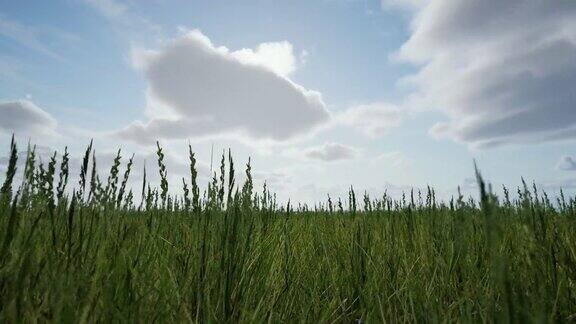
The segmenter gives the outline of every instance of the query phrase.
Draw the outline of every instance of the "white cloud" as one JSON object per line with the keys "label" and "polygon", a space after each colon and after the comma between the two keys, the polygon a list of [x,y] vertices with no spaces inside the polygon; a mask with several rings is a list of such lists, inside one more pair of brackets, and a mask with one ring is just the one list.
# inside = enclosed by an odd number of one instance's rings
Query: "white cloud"
{"label": "white cloud", "polygon": [[1,130],[7,133],[14,133],[28,136],[33,135],[41,136],[46,135],[54,135],[57,124],[56,120],[48,113],[28,100],[20,100],[14,101],[0,102],[0,130]]}
{"label": "white cloud", "polygon": [[284,76],[294,70],[292,50],[290,43],[266,43],[253,50],[229,51],[226,47],[214,47],[210,39],[197,30],[192,30],[172,41],[161,50],[140,52],[135,55],[135,65],[141,68],[149,84],[148,94],[151,117],[147,122],[136,122],[118,132],[119,136],[144,144],[150,143],[157,138],[185,138],[232,134],[256,140],[269,140],[282,141],[292,139],[309,132],[329,119],[329,114],[324,104],[320,93],[306,89]]}
{"label": "white cloud", "polygon": [[569,156],[565,156],[561,158],[557,165],[557,169],[567,171],[575,171],[576,169],[576,160],[573,158]]}
{"label": "white cloud", "polygon": [[380,137],[388,134],[390,130],[399,126],[404,118],[404,113],[399,107],[384,103],[372,103],[374,104],[363,105],[352,107],[335,116],[334,121],[334,125],[343,125],[355,128],[362,133],[370,137]]}
{"label": "white cloud", "polygon": [[303,155],[307,158],[329,162],[334,161],[354,159],[358,155],[358,151],[353,147],[338,143],[325,143],[323,145],[306,149],[303,151]]}
{"label": "white cloud", "polygon": [[421,66],[420,71],[408,80],[418,87],[420,99],[425,105],[440,109],[450,118],[449,122],[437,125],[430,131],[436,136],[447,137],[476,146],[489,146],[519,142],[537,142],[576,138],[576,116],[574,106],[576,95],[572,85],[576,83],[576,1],[520,0],[485,0],[481,1],[435,0],[418,7],[412,22],[412,35],[397,54],[399,58]]}

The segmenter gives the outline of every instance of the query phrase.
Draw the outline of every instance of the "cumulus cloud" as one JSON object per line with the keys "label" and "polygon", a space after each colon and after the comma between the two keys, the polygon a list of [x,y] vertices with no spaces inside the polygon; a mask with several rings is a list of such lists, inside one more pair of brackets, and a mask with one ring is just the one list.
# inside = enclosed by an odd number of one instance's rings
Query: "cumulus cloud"
{"label": "cumulus cloud", "polygon": [[149,114],[151,118],[146,122],[136,122],[119,131],[117,135],[146,145],[158,138],[180,138],[199,137],[226,134],[233,134],[253,139],[282,141],[292,139],[312,130],[329,119],[329,115],[320,93],[306,89],[286,78],[294,69],[292,47],[288,42],[262,44],[254,50],[231,51],[224,47],[217,47],[198,30],[192,30],[173,40],[165,47],[157,51],[141,52],[135,55],[135,63],[143,72],[148,82]]}
{"label": "cumulus cloud", "polygon": [[374,104],[363,105],[352,107],[334,117],[334,124],[352,127],[364,134],[370,137],[380,137],[389,133],[389,131],[399,126],[404,118],[404,112],[398,107],[390,104],[382,103],[372,103]]}
{"label": "cumulus cloud", "polygon": [[338,143],[325,143],[323,145],[306,149],[303,153],[306,158],[324,161],[328,162],[335,161],[352,159],[356,157],[358,153],[356,149],[350,146]]}
{"label": "cumulus cloud", "polygon": [[573,158],[569,156],[565,156],[561,158],[557,165],[557,169],[567,171],[575,171],[576,169],[576,160]]}
{"label": "cumulus cloud", "polygon": [[491,146],[519,142],[538,142],[576,138],[576,93],[573,89],[576,79],[576,1],[522,0],[501,1],[497,0],[471,1],[448,0],[432,0],[418,5],[411,25],[413,33],[398,53],[398,58],[422,66],[418,73],[407,80],[418,87],[421,103],[441,109],[449,117],[450,121],[435,126],[431,131],[435,136],[448,137],[476,146]]}
{"label": "cumulus cloud", "polygon": [[0,130],[6,133],[15,133],[29,136],[34,135],[42,136],[43,135],[54,135],[57,124],[56,120],[48,113],[28,100],[20,100],[14,101],[0,102]]}

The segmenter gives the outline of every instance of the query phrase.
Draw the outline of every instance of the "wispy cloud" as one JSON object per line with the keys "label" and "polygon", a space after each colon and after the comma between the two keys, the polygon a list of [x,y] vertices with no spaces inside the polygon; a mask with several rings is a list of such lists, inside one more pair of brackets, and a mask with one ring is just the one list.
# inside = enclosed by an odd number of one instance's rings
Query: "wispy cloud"
{"label": "wispy cloud", "polygon": [[133,45],[137,43],[154,44],[165,37],[161,26],[151,21],[139,13],[138,8],[139,2],[122,0],[79,0],[83,3],[94,10],[98,15],[106,19],[116,34],[128,42]]}
{"label": "wispy cloud", "polygon": [[128,11],[128,4],[119,0],[84,0],[87,4],[91,6],[102,14],[106,16],[111,18],[118,17],[124,14]]}
{"label": "wispy cloud", "polygon": [[44,43],[41,30],[35,27],[23,25],[17,21],[9,19],[0,13],[0,35],[9,39],[29,49],[50,57],[54,59],[63,60],[62,56],[57,53]]}

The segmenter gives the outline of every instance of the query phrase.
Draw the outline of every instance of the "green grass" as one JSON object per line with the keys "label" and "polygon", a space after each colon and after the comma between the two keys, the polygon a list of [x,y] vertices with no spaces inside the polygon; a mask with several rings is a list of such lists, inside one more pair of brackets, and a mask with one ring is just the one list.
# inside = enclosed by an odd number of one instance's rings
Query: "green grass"
{"label": "green grass", "polygon": [[183,193],[169,193],[161,148],[157,150],[161,181],[159,190],[142,181],[143,203],[124,184],[131,172],[119,173],[120,161],[115,162],[105,184],[90,170],[92,146],[86,151],[79,182],[73,194],[67,185],[68,168],[54,159],[41,167],[30,148],[23,183],[15,185],[16,147],[13,143],[10,163],[0,194],[0,322],[264,322],[549,322],[573,320],[576,312],[576,217],[574,200],[563,198],[552,204],[543,193],[525,187],[519,189],[519,199],[511,201],[507,194],[501,202],[487,190],[479,174],[480,202],[464,201],[463,196],[446,203],[436,201],[432,188],[420,199],[416,193],[397,201],[387,197],[357,199],[352,189],[346,203],[331,200],[314,208],[278,206],[270,192],[254,192],[248,166],[246,183],[235,186],[232,159],[223,157],[220,175],[216,175],[206,193],[202,196],[197,187],[194,156],[191,151],[191,176]]}

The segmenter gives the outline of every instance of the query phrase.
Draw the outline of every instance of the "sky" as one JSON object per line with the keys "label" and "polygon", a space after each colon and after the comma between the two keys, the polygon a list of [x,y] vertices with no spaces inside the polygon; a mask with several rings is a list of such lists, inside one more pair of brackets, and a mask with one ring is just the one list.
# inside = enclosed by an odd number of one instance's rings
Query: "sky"
{"label": "sky", "polygon": [[0,146],[5,148],[0,161],[0,171],[5,170],[11,135],[15,134],[22,152],[29,140],[37,146],[45,161],[54,149],[61,153],[67,146],[75,171],[86,146],[93,138],[102,178],[119,148],[125,163],[135,153],[134,184],[145,164],[154,171],[156,140],[166,153],[172,194],[180,192],[182,178],[189,179],[187,150],[189,142],[199,159],[201,180],[206,183],[223,150],[231,148],[239,175],[250,157],[258,187],[265,182],[281,199],[313,203],[325,199],[328,195],[345,197],[349,186],[374,196],[434,186],[440,197],[449,198],[460,187],[466,192],[475,193],[473,160],[498,192],[502,185],[517,187],[523,178],[554,194],[561,188],[572,193],[576,187],[576,90],[576,2],[571,0],[291,0],[199,1],[171,0],[0,0]]}

